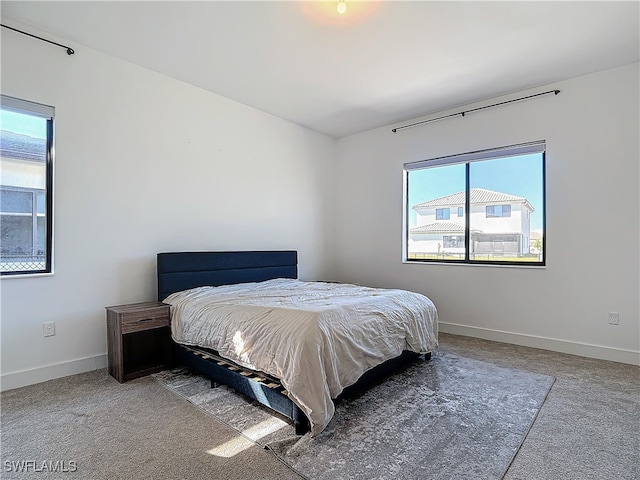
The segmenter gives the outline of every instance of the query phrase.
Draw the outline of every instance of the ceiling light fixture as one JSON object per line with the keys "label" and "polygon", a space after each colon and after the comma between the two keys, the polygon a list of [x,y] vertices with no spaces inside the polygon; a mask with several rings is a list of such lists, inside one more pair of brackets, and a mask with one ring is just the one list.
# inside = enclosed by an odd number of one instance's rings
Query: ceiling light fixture
{"label": "ceiling light fixture", "polygon": [[339,14],[343,14],[346,12],[347,8],[345,0],[339,0],[338,4],[337,5],[337,11]]}

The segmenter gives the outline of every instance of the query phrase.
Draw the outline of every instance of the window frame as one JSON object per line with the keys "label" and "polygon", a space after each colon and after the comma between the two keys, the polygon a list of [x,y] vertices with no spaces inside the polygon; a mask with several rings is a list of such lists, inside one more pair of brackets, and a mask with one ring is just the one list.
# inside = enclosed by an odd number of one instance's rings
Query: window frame
{"label": "window frame", "polygon": [[[2,94],[0,98],[0,109],[41,118],[46,121],[46,146],[44,171],[45,177],[45,235],[44,268],[40,269],[0,271],[0,278],[6,278],[54,274],[53,263],[54,215],[54,161],[55,107]],[[33,221],[37,223],[38,211],[36,191],[42,189],[24,189],[7,185],[7,190],[16,190],[29,191],[33,193],[33,200],[32,213],[35,217]],[[32,232],[35,240],[36,232]],[[34,243],[33,248],[37,248]]]}
{"label": "window frame", "polygon": [[[452,264],[519,267],[537,268],[546,267],[547,250],[546,231],[546,140],[537,141],[441,157],[413,162],[405,163],[403,167],[403,205],[402,262],[412,264]],[[465,203],[462,207],[466,213],[471,211],[470,190],[471,192],[470,169],[471,163],[511,157],[518,157],[536,153],[541,154],[541,186],[542,204],[541,208],[542,242],[541,258],[536,261],[490,260],[479,260],[470,258],[471,232],[471,215],[465,215],[464,246],[465,250],[464,258],[443,260],[439,255],[435,258],[409,258],[409,215],[412,207],[409,203],[409,172],[421,169],[458,164],[465,164]],[[531,231],[525,237],[530,239]],[[509,212],[511,217],[511,207],[509,203]]]}

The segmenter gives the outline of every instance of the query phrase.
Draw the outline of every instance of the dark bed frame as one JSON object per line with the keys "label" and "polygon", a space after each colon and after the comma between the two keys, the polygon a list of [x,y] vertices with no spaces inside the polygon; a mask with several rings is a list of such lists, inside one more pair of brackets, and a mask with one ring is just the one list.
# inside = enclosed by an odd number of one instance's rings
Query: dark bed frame
{"label": "dark bed frame", "polygon": [[[201,286],[217,286],[242,283],[258,282],[276,278],[297,278],[297,251],[232,251],[230,252],[181,252],[161,253],[157,254],[157,278],[158,300],[162,301],[172,293]],[[278,379],[264,373],[247,369],[219,356],[215,351],[201,348],[181,345],[173,342],[174,362],[180,365],[185,365],[211,379],[212,387],[219,383],[225,384],[292,420],[297,434],[301,435],[307,432],[310,427],[307,417],[297,405],[288,397],[287,392]],[[368,371],[353,385],[345,389],[336,400],[361,391],[384,378],[409,362],[415,359],[420,355],[406,351],[401,355]],[[430,354],[426,354],[426,358],[430,359]]]}

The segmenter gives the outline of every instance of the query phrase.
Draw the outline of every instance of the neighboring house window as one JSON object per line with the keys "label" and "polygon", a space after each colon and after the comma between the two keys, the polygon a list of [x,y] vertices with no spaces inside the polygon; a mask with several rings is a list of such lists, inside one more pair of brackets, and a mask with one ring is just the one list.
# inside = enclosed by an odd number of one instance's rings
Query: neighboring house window
{"label": "neighboring house window", "polygon": [[465,244],[465,236],[456,235],[443,235],[443,248],[464,248]]}
{"label": "neighboring house window", "polygon": [[[405,197],[403,244],[403,257],[405,261],[525,265],[545,265],[546,252],[544,239],[545,225],[545,141],[536,142],[404,164],[405,186]],[[449,218],[450,209],[458,212],[457,217]],[[532,232],[535,232],[536,242],[531,242]]]}
{"label": "neighboring house window", "polygon": [[[499,217],[511,217],[511,205],[492,205],[490,206],[486,206],[486,218]],[[527,210],[527,217],[529,213]]]}
{"label": "neighboring house window", "polygon": [[52,272],[53,182],[53,132],[54,108],[52,107],[2,95],[0,105],[0,276]]}
{"label": "neighboring house window", "polygon": [[450,218],[450,210],[451,209],[448,208],[444,209],[436,209],[436,220],[449,220]]}

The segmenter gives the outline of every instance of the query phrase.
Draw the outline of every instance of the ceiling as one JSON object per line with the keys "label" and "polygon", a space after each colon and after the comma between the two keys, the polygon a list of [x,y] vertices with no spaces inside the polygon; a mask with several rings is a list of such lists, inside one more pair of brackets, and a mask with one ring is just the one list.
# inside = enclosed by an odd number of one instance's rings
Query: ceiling
{"label": "ceiling", "polygon": [[347,12],[341,16],[336,11],[337,2],[281,1],[171,1],[43,2],[1,1],[2,22],[10,25],[12,20],[67,39],[80,56],[85,45],[337,138],[458,106],[637,61],[640,56],[640,2],[581,1],[559,2],[359,1],[347,0]]}

